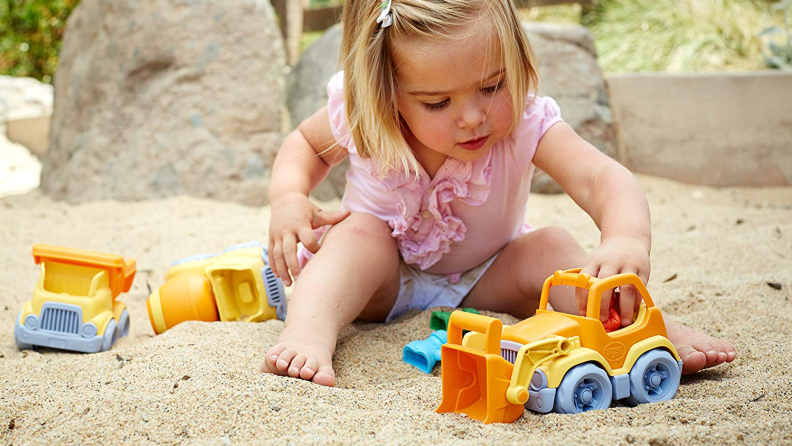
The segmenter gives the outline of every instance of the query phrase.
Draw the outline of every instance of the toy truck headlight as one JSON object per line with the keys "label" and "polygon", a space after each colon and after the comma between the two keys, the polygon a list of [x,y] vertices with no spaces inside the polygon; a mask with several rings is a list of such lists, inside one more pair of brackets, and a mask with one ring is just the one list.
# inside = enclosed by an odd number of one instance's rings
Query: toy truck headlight
{"label": "toy truck headlight", "polygon": [[92,322],[88,322],[84,324],[83,325],[80,331],[81,336],[86,338],[90,338],[96,335],[97,333],[97,329],[96,325]]}
{"label": "toy truck headlight", "polygon": [[530,382],[530,386],[531,390],[537,391],[546,388],[548,384],[547,378],[545,374],[542,370],[537,369],[534,373],[532,377]]}
{"label": "toy truck headlight", "polygon": [[35,330],[38,328],[39,322],[38,318],[35,314],[31,314],[27,316],[26,317],[24,323],[25,327],[30,330]]}

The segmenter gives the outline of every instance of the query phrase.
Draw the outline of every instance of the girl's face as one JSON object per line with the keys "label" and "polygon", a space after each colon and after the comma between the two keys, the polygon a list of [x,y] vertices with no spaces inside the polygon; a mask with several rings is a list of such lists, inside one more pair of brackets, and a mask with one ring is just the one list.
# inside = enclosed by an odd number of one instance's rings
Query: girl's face
{"label": "girl's face", "polygon": [[466,32],[464,37],[429,41],[412,39],[394,42],[394,54],[398,62],[397,75],[397,107],[402,118],[408,127],[407,141],[420,160],[432,155],[427,150],[467,161],[479,159],[486,155],[493,146],[505,136],[513,119],[513,107],[505,76],[505,66],[497,40],[486,38],[485,32],[493,32],[488,24],[480,24],[478,32]]}

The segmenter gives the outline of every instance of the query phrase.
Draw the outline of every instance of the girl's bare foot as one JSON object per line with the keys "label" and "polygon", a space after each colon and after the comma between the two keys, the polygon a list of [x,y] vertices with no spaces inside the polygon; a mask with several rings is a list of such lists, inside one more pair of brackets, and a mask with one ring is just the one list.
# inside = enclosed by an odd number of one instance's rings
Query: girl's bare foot
{"label": "girl's bare foot", "polygon": [[715,338],[696,330],[666,319],[666,326],[669,340],[674,344],[683,362],[683,374],[691,374],[703,369],[713,367],[725,362],[732,362],[736,356],[736,351],[733,345],[727,341]]}
{"label": "girl's bare foot", "polygon": [[332,344],[329,348],[326,344],[327,339],[313,338],[309,335],[305,334],[301,336],[292,336],[284,329],[277,342],[266,354],[265,360],[261,367],[261,372],[285,376],[289,376],[311,381],[318,384],[331,387],[335,385],[335,374],[332,368],[332,356],[336,340],[331,340]]}

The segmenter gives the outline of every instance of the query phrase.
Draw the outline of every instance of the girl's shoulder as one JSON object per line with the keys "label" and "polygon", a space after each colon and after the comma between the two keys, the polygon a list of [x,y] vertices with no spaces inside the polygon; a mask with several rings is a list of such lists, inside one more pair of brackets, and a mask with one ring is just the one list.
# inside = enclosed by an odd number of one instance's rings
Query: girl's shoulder
{"label": "girl's shoulder", "polygon": [[355,145],[347,121],[345,106],[344,89],[344,72],[340,71],[333,75],[328,83],[327,88],[328,97],[327,108],[330,121],[330,127],[334,138],[337,143],[348,150],[351,154],[356,153]]}
{"label": "girl's shoulder", "polygon": [[540,140],[550,127],[559,122],[563,121],[560,109],[556,101],[548,96],[529,95],[526,99],[525,107],[522,118],[510,139],[515,162],[521,170],[529,169]]}

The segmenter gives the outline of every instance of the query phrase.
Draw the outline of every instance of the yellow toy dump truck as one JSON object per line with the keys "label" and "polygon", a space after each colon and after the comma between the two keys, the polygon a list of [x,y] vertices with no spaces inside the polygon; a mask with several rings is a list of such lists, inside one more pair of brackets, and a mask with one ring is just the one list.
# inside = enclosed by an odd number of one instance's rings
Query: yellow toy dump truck
{"label": "yellow toy dump truck", "polygon": [[[668,339],[660,310],[654,304],[641,280],[635,274],[621,274],[605,279],[593,278],[577,269],[557,272],[545,281],[537,314],[513,326],[503,326],[498,319],[456,311],[451,316],[448,328],[448,343],[442,347],[442,401],[436,412],[457,412],[486,423],[515,421],[527,409],[537,412],[577,413],[610,407],[612,400],[624,400],[628,405],[669,400],[675,395],[680,380],[682,363],[674,347]],[[635,286],[643,300],[632,325],[607,333],[598,318],[602,292],[626,285]],[[549,288],[560,285],[589,289],[586,317],[547,310]],[[463,330],[470,330],[463,340]]]}
{"label": "yellow toy dump truck", "polygon": [[127,292],[131,287],[136,271],[135,260],[125,260],[116,255],[45,245],[34,245],[32,253],[36,264],[40,264],[41,275],[35,287],[32,299],[25,304],[16,321],[15,340],[19,349],[28,349],[37,346],[49,347],[79,352],[95,352],[109,350],[118,338],[128,335],[130,324],[129,315],[125,305],[115,299],[122,292]]}

